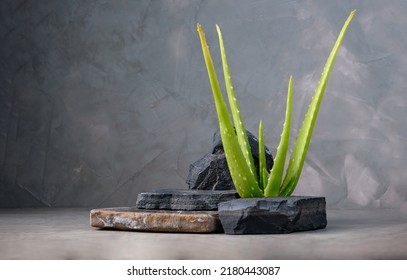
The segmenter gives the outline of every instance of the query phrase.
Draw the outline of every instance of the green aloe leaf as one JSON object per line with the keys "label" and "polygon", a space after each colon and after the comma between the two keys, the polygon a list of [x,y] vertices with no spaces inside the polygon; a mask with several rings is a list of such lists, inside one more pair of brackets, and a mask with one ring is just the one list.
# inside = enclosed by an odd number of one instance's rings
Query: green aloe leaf
{"label": "green aloe leaf", "polygon": [[268,180],[267,179],[268,174],[267,172],[265,151],[264,138],[264,134],[263,130],[262,121],[260,121],[259,126],[259,135],[258,133],[259,139],[258,138],[259,148],[259,186],[263,191]]}
{"label": "green aloe leaf", "polygon": [[265,189],[264,194],[266,197],[279,195],[280,188],[283,176],[287,152],[289,144],[290,131],[291,127],[292,103],[292,76],[290,76],[288,87],[287,101],[286,108],[286,112],[285,119],[279,145],[277,151],[273,167],[270,174],[267,185]]}
{"label": "green aloe leaf", "polygon": [[289,195],[293,192],[301,174],[302,169],[308,148],[319,109],[333,64],[347,29],[356,11],[356,10],[351,12],[342,29],[328,58],[318,85],[311,102],[296,140],[290,160],[286,175],[282,184],[280,195]]}
{"label": "green aloe leaf", "polygon": [[201,43],[206,66],[215,102],[224,150],[230,173],[236,189],[241,197],[259,197],[263,196],[254,177],[253,177],[250,169],[246,162],[238,142],[231,119],[228,112],[227,107],[222,95],[213,63],[203,30],[200,24],[198,22],[197,27]]}
{"label": "green aloe leaf", "polygon": [[229,69],[223,40],[221,31],[218,25],[216,25],[219,41],[223,68],[226,90],[228,99],[237,136],[240,147],[244,157],[251,171],[252,175],[257,181],[257,177],[254,162],[251,151],[246,132],[241,116],[239,108],[235,94]]}

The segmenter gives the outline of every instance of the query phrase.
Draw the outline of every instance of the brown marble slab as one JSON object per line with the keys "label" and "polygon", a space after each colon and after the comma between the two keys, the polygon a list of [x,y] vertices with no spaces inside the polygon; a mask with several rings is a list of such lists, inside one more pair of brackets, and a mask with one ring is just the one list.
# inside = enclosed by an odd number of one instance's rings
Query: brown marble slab
{"label": "brown marble slab", "polygon": [[147,210],[128,207],[123,207],[119,208],[112,208],[92,209],[90,212],[90,225],[93,227],[109,229],[142,231],[165,232],[202,233],[222,232],[222,228],[220,222],[217,211],[182,211],[160,210]]}

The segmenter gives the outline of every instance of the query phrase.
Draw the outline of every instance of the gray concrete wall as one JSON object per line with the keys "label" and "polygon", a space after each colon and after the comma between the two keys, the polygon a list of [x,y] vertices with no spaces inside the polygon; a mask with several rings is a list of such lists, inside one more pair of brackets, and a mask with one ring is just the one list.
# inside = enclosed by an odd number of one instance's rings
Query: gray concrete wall
{"label": "gray concrete wall", "polygon": [[28,1],[2,0],[0,7],[0,207],[96,207],[133,205],[139,192],[168,187],[184,188],[189,165],[209,151],[213,132],[217,129],[217,119],[196,30],[196,22],[202,22],[217,66],[220,71],[219,49],[214,24],[218,23],[222,28],[236,91],[247,128],[256,133],[258,122],[261,118],[265,126],[266,143],[274,152],[278,142],[284,115],[287,82],[291,73],[294,79],[293,141],[337,34],[350,11],[356,8],[358,12],[350,27],[332,72],[302,175],[296,194],[325,195],[331,207],[365,208],[376,207],[407,207],[407,122],[407,86],[405,80],[407,76],[407,2],[403,0],[393,1],[180,1]]}

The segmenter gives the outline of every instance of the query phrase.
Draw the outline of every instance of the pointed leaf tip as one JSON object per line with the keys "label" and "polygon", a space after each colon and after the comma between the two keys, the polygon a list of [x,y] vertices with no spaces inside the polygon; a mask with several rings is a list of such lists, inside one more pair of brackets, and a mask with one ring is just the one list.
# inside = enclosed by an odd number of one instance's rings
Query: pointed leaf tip
{"label": "pointed leaf tip", "polygon": [[226,52],[222,36],[221,31],[217,24],[217,29],[220,48],[221,54],[222,64],[226,89],[227,94],[230,108],[232,115],[234,125],[239,145],[248,166],[250,170],[251,175],[258,185],[258,181],[256,169],[250,147],[245,127],[243,123],[239,108],[235,94],[226,55]]}
{"label": "pointed leaf tip", "polygon": [[198,24],[197,26],[199,35],[201,42],[204,58],[207,69],[209,80],[211,85],[217,113],[220,131],[226,158],[231,176],[236,188],[236,189],[241,197],[260,197],[263,195],[258,187],[258,183],[246,163],[244,156],[241,151],[237,137],[234,131],[233,124],[228,112],[227,107],[220,88],[211,56],[202,27]]}
{"label": "pointed leaf tip", "polygon": [[270,174],[265,191],[265,196],[275,196],[279,195],[280,189],[281,184],[283,176],[285,164],[289,141],[291,125],[292,105],[292,77],[291,75],[288,84],[287,99],[285,120],[283,126],[283,130],[280,139],[280,141],[275,158],[273,167]]}
{"label": "pointed leaf tip", "polygon": [[338,36],[327,60],[319,82],[316,90],[309,106],[302,125],[297,136],[296,142],[295,142],[286,174],[281,187],[281,195],[291,195],[295,188],[301,174],[307,152],[310,142],[312,134],[318,114],[319,109],[325,90],[326,85],[337,54],[348,27],[356,11],[355,9],[350,14],[346,20]]}

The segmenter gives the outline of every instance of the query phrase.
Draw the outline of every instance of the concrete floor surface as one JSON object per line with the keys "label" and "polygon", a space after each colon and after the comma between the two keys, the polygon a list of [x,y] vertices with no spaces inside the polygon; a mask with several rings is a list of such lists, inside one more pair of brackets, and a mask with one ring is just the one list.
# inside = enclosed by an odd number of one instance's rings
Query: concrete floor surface
{"label": "concrete floor surface", "polygon": [[322,230],[281,235],[254,235],[236,236],[220,234],[184,234],[119,231],[95,229],[89,226],[89,209],[0,209],[0,259],[193,259],[407,259],[407,214],[396,210],[328,210],[328,227]]}

